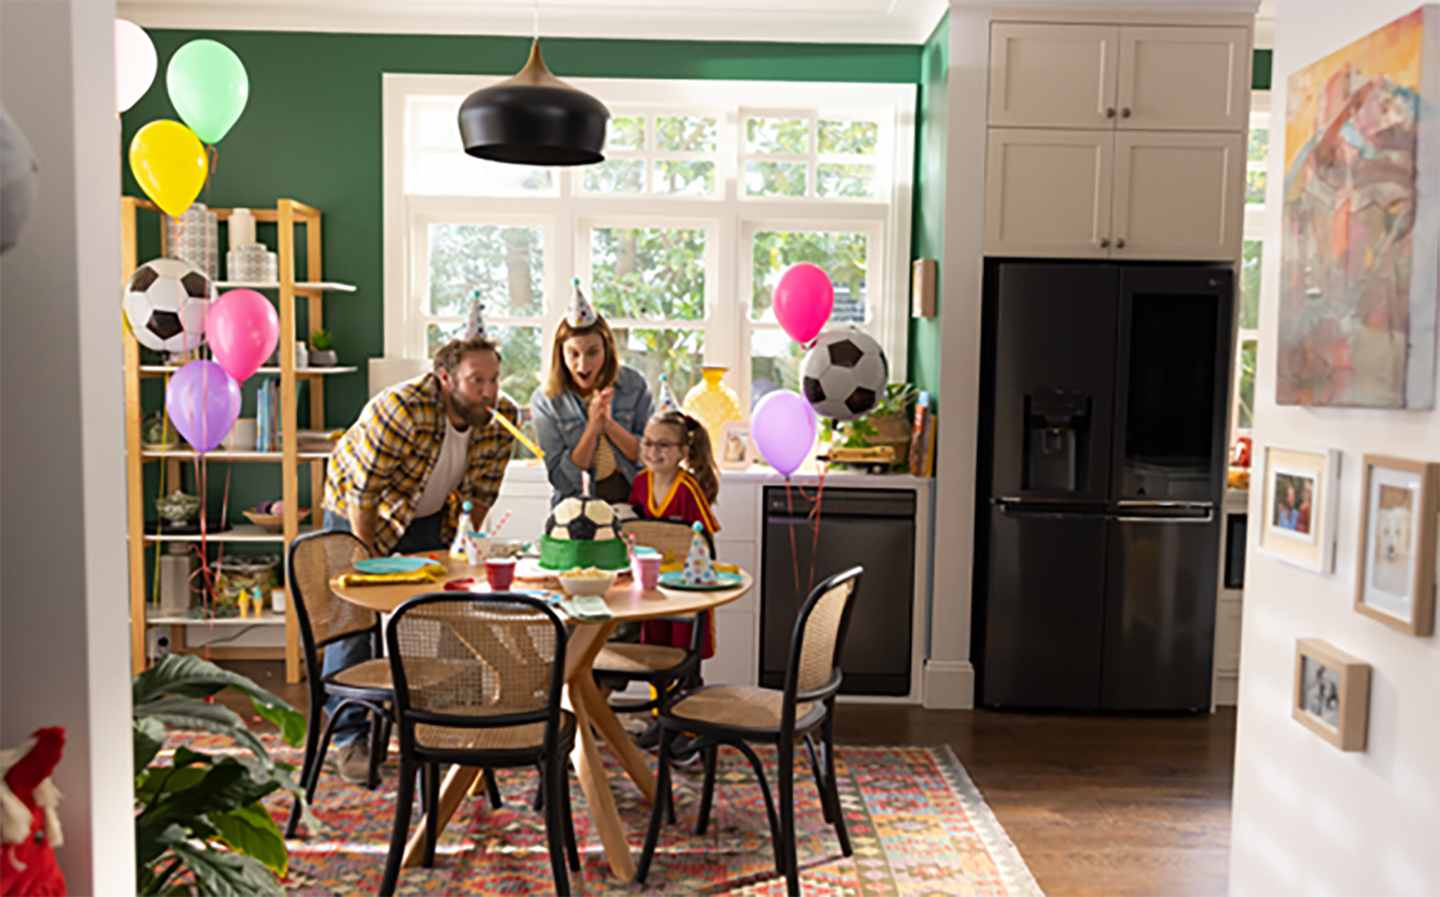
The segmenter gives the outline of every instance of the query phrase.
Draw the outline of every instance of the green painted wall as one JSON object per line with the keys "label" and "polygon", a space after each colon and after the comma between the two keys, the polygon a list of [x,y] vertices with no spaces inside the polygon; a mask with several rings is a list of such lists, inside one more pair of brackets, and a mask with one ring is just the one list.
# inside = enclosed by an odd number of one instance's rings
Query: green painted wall
{"label": "green painted wall", "polygon": [[[915,194],[912,228],[912,258],[943,258],[946,170],[947,71],[948,62],[949,18],[947,14],[921,49],[917,147],[915,167]],[[933,318],[911,318],[909,348],[910,378],[919,388],[931,391],[932,397],[938,393],[940,358],[940,321],[938,315]],[[944,275],[943,265],[937,265],[937,309]]]}

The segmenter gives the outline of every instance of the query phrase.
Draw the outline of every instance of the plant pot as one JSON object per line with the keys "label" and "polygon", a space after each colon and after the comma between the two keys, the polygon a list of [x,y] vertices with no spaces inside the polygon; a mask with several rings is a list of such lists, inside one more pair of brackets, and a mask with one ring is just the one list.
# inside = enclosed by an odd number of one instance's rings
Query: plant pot
{"label": "plant pot", "polygon": [[308,362],[310,367],[333,367],[338,365],[338,356],[334,349],[328,349],[324,350],[311,348],[308,355]]}

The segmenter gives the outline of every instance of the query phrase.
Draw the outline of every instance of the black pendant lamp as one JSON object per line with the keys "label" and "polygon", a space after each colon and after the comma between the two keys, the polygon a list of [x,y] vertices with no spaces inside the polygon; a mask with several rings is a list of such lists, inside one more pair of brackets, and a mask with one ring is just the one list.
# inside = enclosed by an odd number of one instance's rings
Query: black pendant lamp
{"label": "black pendant lamp", "polygon": [[461,105],[458,122],[465,153],[476,157],[500,162],[546,166],[567,166],[591,164],[603,161],[603,149],[610,112],[601,101],[555,77],[544,63],[537,38],[533,40],[526,66],[512,78],[470,94]]}

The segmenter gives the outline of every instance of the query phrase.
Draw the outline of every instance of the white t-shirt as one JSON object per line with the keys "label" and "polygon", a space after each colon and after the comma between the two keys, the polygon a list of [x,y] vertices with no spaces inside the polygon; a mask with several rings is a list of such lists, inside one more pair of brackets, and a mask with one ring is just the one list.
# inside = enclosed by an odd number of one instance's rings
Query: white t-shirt
{"label": "white t-shirt", "polygon": [[440,454],[427,480],[414,509],[414,516],[418,518],[433,515],[442,509],[448,496],[460,485],[465,473],[470,433],[469,429],[462,431],[455,428],[448,415],[445,415],[445,433]]}

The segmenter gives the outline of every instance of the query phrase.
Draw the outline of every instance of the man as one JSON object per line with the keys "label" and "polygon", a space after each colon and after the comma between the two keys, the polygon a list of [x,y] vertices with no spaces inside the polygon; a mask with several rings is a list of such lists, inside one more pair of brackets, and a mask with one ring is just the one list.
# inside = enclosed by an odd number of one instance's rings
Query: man
{"label": "man", "polygon": [[[339,442],[329,465],[324,500],[326,528],[352,532],[378,555],[445,549],[452,538],[463,501],[472,502],[472,520],[478,530],[498,494],[514,439],[493,417],[496,410],[515,421],[518,408],[499,392],[501,356],[497,345],[481,334],[451,341],[435,354],[433,372],[378,393]],[[369,764],[366,714],[353,706],[342,713],[333,733],[339,774],[349,782],[365,782]],[[372,657],[368,636],[355,636],[326,647],[322,672],[327,676]],[[327,701],[327,711],[333,713],[338,700]]]}

